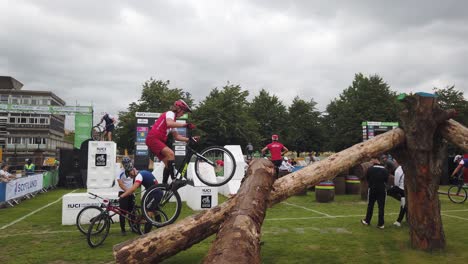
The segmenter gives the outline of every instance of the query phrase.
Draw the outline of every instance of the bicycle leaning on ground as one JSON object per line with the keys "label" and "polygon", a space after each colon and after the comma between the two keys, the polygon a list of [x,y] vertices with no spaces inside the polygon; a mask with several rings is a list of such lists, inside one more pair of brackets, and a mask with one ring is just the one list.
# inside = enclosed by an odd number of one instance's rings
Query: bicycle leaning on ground
{"label": "bicycle leaning on ground", "polygon": [[[178,189],[184,186],[188,183],[187,175],[188,167],[192,160],[194,164],[194,171],[196,176],[200,181],[208,186],[214,187],[223,185],[230,181],[234,175],[236,168],[236,163],[233,155],[230,151],[223,147],[217,146],[208,147],[200,152],[195,151],[191,146],[196,143],[191,138],[186,147],[186,154],[183,161],[174,173],[174,178],[170,184],[159,184],[148,189],[142,199],[142,208],[143,214],[147,220],[157,227],[161,227],[173,223],[178,217],[180,213],[182,204]],[[158,216],[158,213],[152,212],[150,208],[156,208],[168,218]],[[162,192],[162,196],[153,194],[160,191]],[[159,202],[157,207],[152,206],[155,202]],[[159,201],[154,197],[162,197]]]}
{"label": "bicycle leaning on ground", "polygon": [[[120,208],[118,204],[118,199],[106,199],[98,195],[89,192],[93,199],[97,198],[102,201],[100,206],[93,205],[83,208],[79,213],[76,220],[76,224],[80,232],[87,236],[88,245],[93,248],[102,244],[108,235],[111,223],[114,223],[112,217],[116,215],[122,215],[128,222],[132,232],[139,234],[144,234],[146,221],[141,212],[141,207],[136,204],[131,212],[130,212]],[[164,213],[158,211],[158,216],[163,219],[165,218]]]}
{"label": "bicycle leaning on ground", "polygon": [[455,203],[464,203],[467,199],[468,195],[466,190],[468,186],[464,184],[463,174],[461,174],[457,176],[456,181],[456,185],[453,185],[449,188],[447,193],[450,200]]}

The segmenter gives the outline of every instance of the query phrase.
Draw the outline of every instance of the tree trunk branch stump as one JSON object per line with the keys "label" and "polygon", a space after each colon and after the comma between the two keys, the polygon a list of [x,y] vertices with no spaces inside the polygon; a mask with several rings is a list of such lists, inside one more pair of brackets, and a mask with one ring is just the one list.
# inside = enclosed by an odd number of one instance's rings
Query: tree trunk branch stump
{"label": "tree trunk branch stump", "polygon": [[231,209],[230,214],[221,226],[216,239],[212,244],[211,248],[205,258],[203,263],[230,263],[234,264],[241,263],[247,263],[254,264],[261,263],[260,252],[260,247],[261,227],[266,213],[268,196],[275,178],[274,174],[275,172],[273,164],[269,161],[265,159],[256,159],[250,164],[247,174],[247,179],[244,181],[237,194],[238,198],[235,206]]}

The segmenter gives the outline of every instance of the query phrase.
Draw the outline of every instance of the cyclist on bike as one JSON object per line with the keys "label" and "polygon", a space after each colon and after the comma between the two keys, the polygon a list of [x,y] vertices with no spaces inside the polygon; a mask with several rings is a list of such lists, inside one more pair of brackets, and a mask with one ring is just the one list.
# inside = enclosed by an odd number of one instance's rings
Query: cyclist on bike
{"label": "cyclist on bike", "polygon": [[[143,170],[139,171],[135,168],[134,168],[132,160],[128,157],[124,157],[122,160],[122,164],[124,169],[127,176],[132,178],[134,181],[133,185],[120,195],[118,196],[122,199],[131,195],[142,185],[144,186],[146,190],[147,190],[154,186],[158,184],[158,182],[152,173],[148,171]],[[156,210],[160,200],[163,194],[161,190],[158,192],[154,192],[154,198],[156,202],[154,202],[152,208],[148,208],[150,212]],[[149,232],[152,226],[150,222],[145,225],[145,233]]]}
{"label": "cyclist on bike", "polygon": [[452,172],[451,177],[452,178],[458,179],[462,179],[464,174],[464,170],[468,167],[466,164],[465,166],[465,159],[460,155],[456,155],[454,159],[454,163],[458,164],[454,171]]}
{"label": "cyclist on bike", "polygon": [[[177,133],[177,128],[187,127],[189,129],[194,129],[195,125],[188,123],[182,123],[176,122],[176,119],[189,112],[192,112],[187,103],[181,99],[175,101],[170,111],[163,113],[157,120],[152,127],[146,139],[146,144],[148,147],[157,158],[163,162],[165,166],[163,174],[163,183],[167,184],[169,176],[174,180],[174,172],[175,156],[173,150],[166,143],[170,132],[173,135],[174,139],[180,141],[189,142],[190,139]],[[198,141],[198,137],[192,137],[192,140]]]}
{"label": "cyclist on bike", "polygon": [[99,125],[104,122],[105,122],[105,131],[104,136],[106,136],[107,134],[108,141],[112,141],[112,131],[114,130],[115,122],[116,124],[116,119],[111,115],[107,113],[105,113],[100,122],[98,125]]}
{"label": "cyclist on bike", "polygon": [[272,139],[272,143],[271,143],[264,147],[261,151],[264,156],[267,149],[268,151],[269,149],[271,156],[271,160],[275,166],[276,173],[276,177],[278,177],[279,173],[279,168],[281,165],[283,160],[282,156],[284,152],[285,153],[289,151],[288,150],[283,144],[278,141],[279,138],[278,135],[274,134],[271,139]]}

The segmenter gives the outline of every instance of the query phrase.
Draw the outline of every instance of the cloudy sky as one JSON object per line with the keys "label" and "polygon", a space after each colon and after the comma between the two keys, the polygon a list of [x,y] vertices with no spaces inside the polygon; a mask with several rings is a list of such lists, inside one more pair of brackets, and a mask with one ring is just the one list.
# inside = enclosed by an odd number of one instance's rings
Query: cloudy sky
{"label": "cloudy sky", "polygon": [[255,96],[262,87],[280,98],[287,106],[297,94],[305,99],[314,99],[321,110],[351,84],[355,73],[378,74],[397,92],[431,91],[433,86],[442,87],[453,84],[468,95],[468,69],[468,2],[447,0],[387,1],[289,0],[228,1],[214,0],[126,1],[0,0],[0,75],[13,76],[25,85],[23,89],[34,90],[50,90],[65,100],[68,104],[94,105],[96,114],[106,111],[113,113],[123,110],[140,96],[142,83],[150,78],[172,81],[170,86],[181,88],[191,93],[197,102],[203,99],[213,87],[221,87],[228,82],[238,84]]}

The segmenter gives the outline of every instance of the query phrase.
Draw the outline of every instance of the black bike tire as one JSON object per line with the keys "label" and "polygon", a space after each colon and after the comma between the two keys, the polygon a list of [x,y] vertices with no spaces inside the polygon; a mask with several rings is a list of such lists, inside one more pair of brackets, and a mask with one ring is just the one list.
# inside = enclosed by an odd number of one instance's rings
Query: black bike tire
{"label": "black bike tire", "polygon": [[[109,215],[104,212],[102,214],[97,217],[93,219],[87,233],[87,239],[88,245],[92,248],[98,247],[100,245],[104,242],[107,237],[109,233],[110,225],[110,219]],[[93,232],[93,228],[96,224],[100,224],[101,223],[97,221],[104,221],[104,226],[100,230],[102,231],[97,232]],[[96,235],[98,233],[102,233],[100,232],[104,232],[100,238],[100,240],[95,243],[91,238],[92,235]]]}
{"label": "black bike tire", "polygon": [[[180,196],[177,190],[173,191],[168,189],[168,185],[164,184],[158,184],[148,189],[145,193],[142,199],[142,208],[143,214],[147,221],[151,223],[152,225],[158,227],[162,227],[174,223],[180,215],[182,204]],[[157,210],[164,213],[166,217],[166,221],[162,222],[158,222],[153,220],[148,214],[147,205],[150,201],[146,198],[151,197],[149,194],[157,190],[155,189],[159,189],[165,192],[164,193],[163,198],[159,205]],[[168,200],[172,197],[174,197],[176,201],[176,205],[174,214],[170,217],[164,210],[164,206],[166,202],[162,200]],[[171,191],[171,194],[166,193]]]}
{"label": "black bike tire", "polygon": [[199,180],[208,186],[215,187],[221,186],[225,184],[230,181],[233,177],[235,173],[237,164],[236,163],[233,155],[230,151],[223,147],[219,146],[212,146],[206,148],[200,152],[198,153],[203,156],[203,155],[212,150],[220,150],[222,151],[231,158],[233,162],[232,169],[230,175],[224,177],[224,180],[220,182],[216,183],[211,182],[204,179],[203,175],[199,172],[199,163],[203,160],[197,156],[195,162],[195,173]]}
{"label": "black bike tire", "polygon": [[[100,141],[102,136],[103,130],[101,126],[97,125],[95,126],[93,126],[91,130],[91,139],[94,141]],[[99,133],[95,134],[94,131],[95,129],[99,131]],[[94,136],[98,135],[98,138],[97,138]]]}
{"label": "black bike tire", "polygon": [[[454,203],[458,203],[459,204],[463,203],[467,200],[468,196],[468,194],[465,188],[457,186],[451,186],[448,190],[447,194],[449,199]],[[460,189],[460,193],[462,194],[463,198],[462,200],[453,200],[455,199],[451,196],[454,196],[454,194],[457,196],[460,196],[460,194],[457,195],[456,192],[456,191],[459,187]],[[451,192],[452,194],[451,190],[454,189],[455,189],[455,193],[454,191],[452,195]]]}
{"label": "black bike tire", "polygon": [[[88,206],[82,209],[78,214],[76,220],[76,225],[79,231],[84,235],[86,235],[89,228],[89,226],[86,228],[82,227],[81,224],[81,217],[84,213],[87,210],[94,209],[100,211],[101,214],[104,210],[101,207],[93,205],[94,206]],[[91,224],[91,221],[90,222],[89,224]],[[89,219],[91,220],[93,219]]]}

